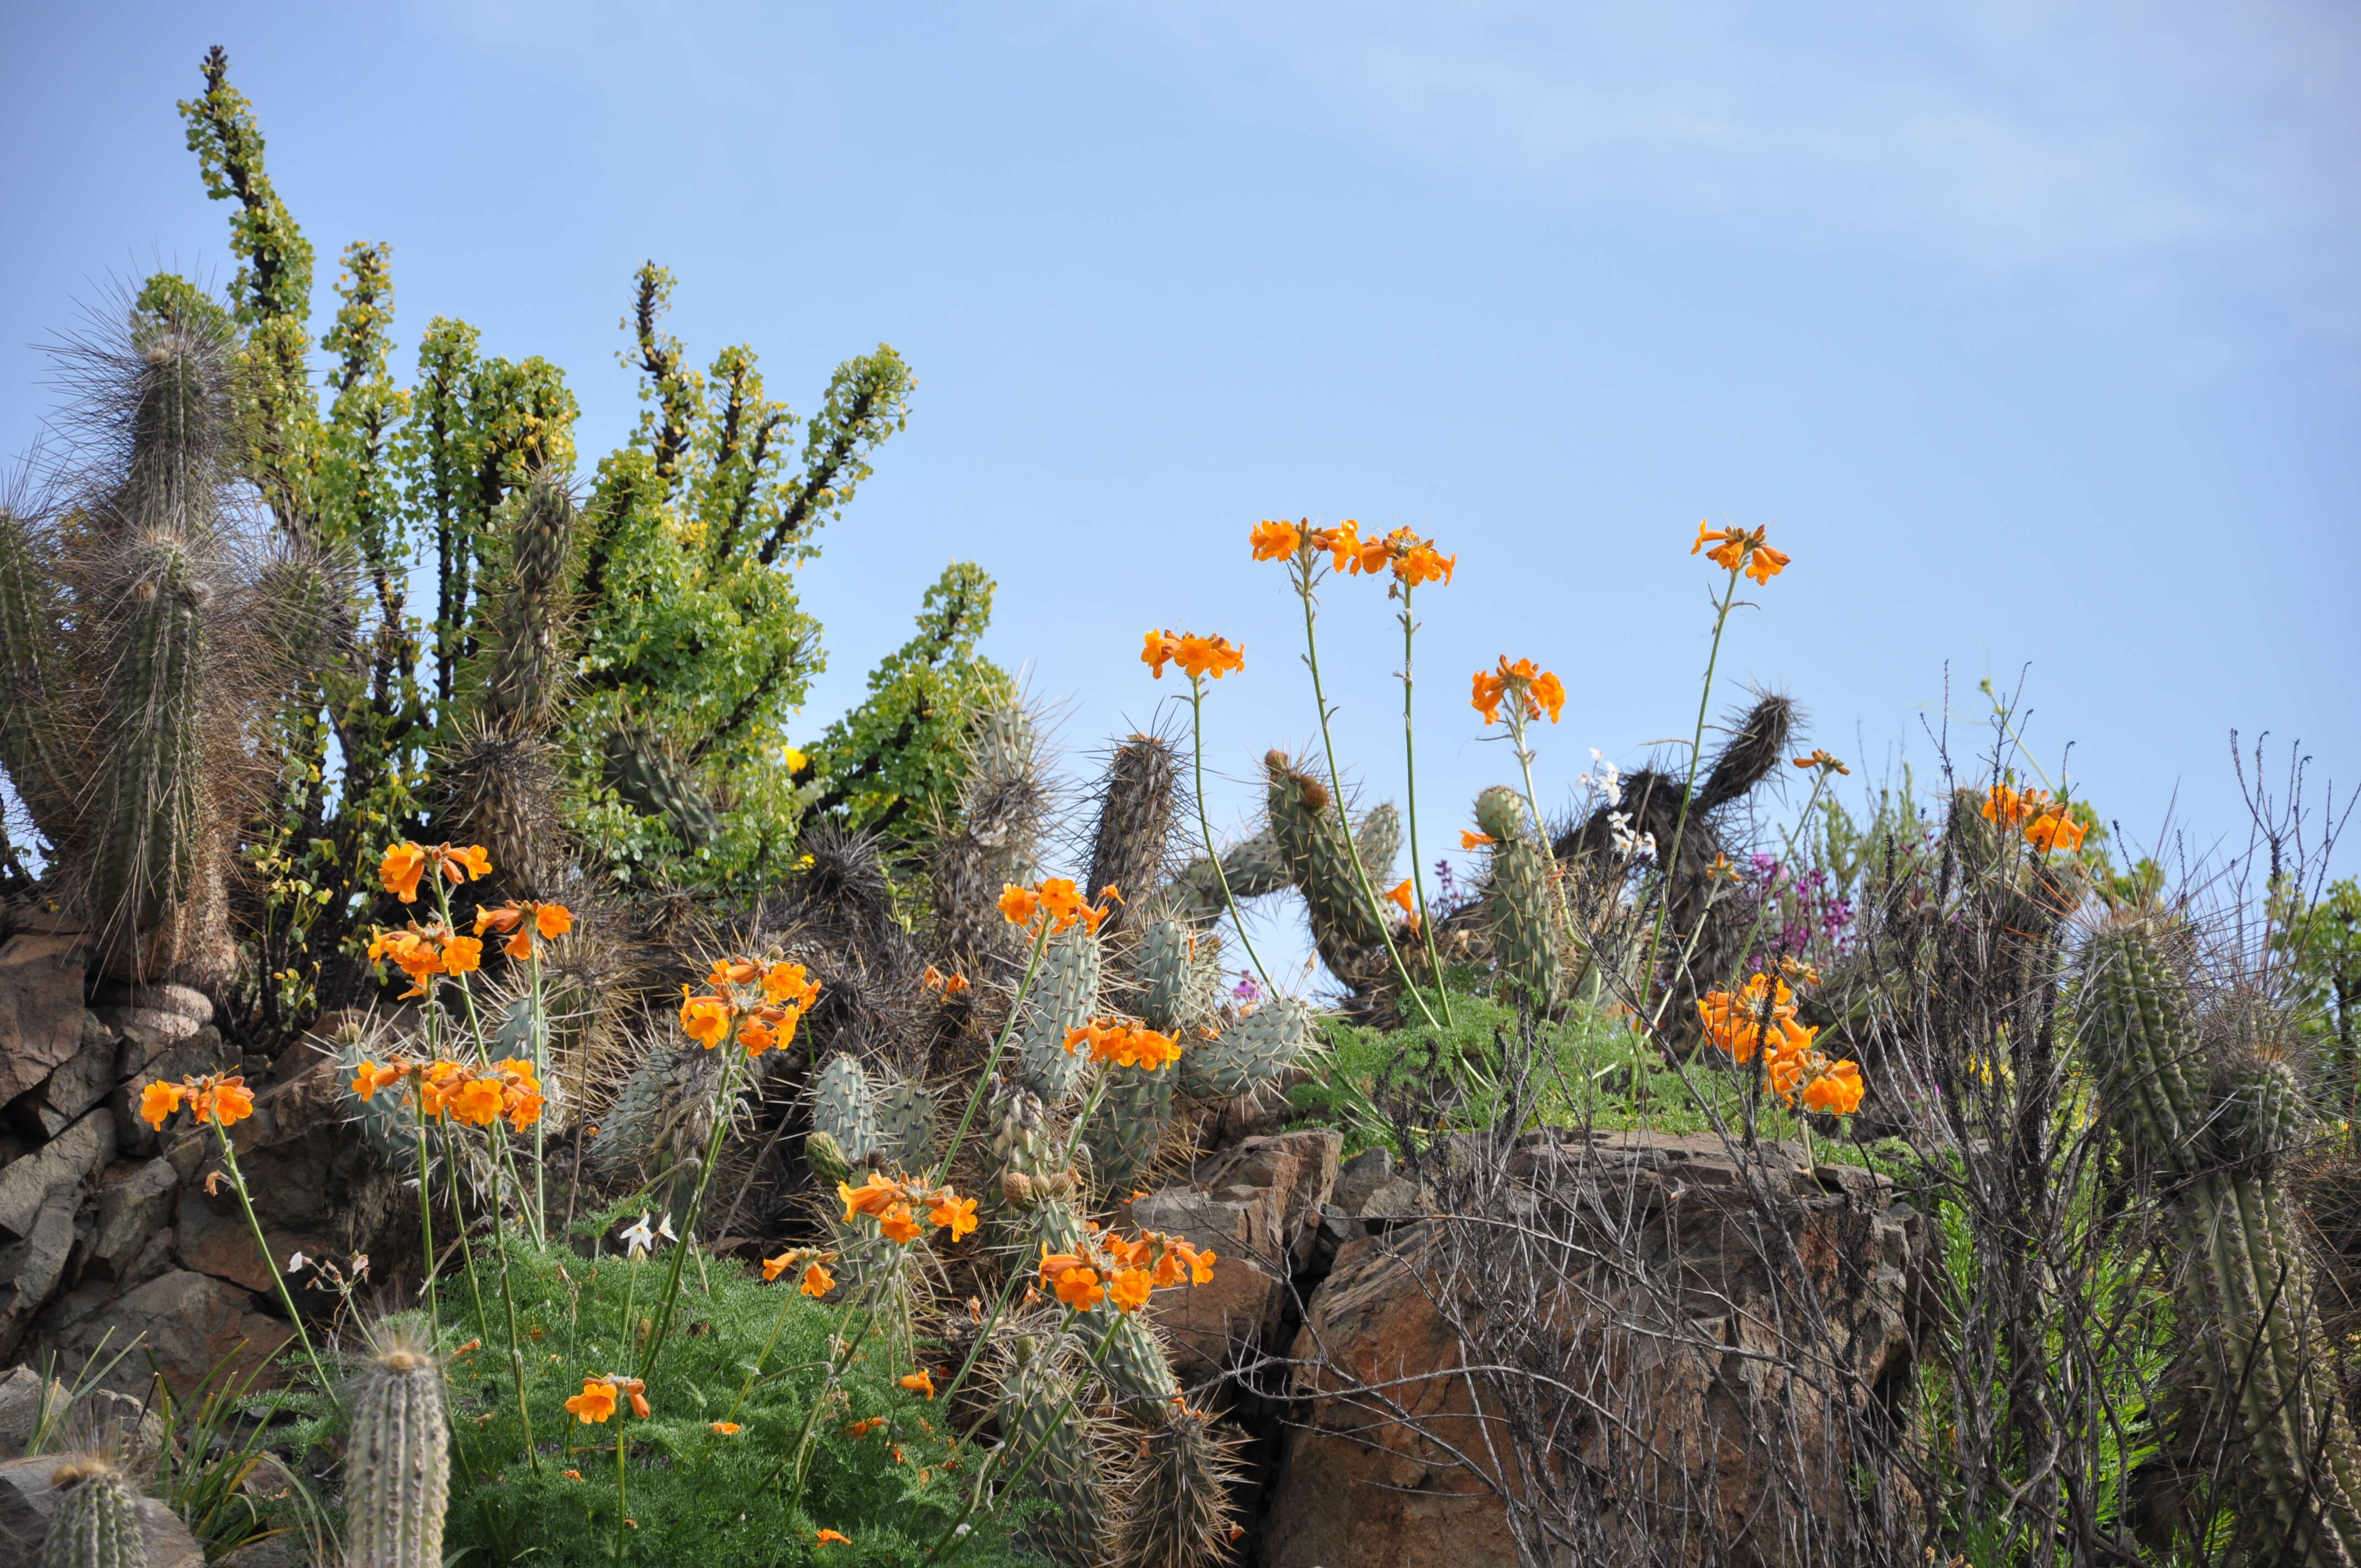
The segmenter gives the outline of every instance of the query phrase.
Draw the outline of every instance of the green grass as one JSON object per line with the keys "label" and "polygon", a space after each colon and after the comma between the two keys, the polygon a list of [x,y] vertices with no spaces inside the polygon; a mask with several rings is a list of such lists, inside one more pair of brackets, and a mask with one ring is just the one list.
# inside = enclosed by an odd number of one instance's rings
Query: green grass
{"label": "green grass", "polygon": [[[957,1514],[980,1451],[954,1447],[939,1409],[895,1383],[909,1367],[901,1346],[881,1332],[854,1364],[818,1428],[819,1440],[803,1499],[791,1505],[781,1480],[823,1373],[829,1336],[843,1328],[843,1310],[797,1295],[792,1271],[771,1286],[740,1265],[715,1258],[687,1275],[675,1330],[646,1381],[651,1417],[635,1420],[625,1406],[604,1424],[581,1424],[563,1408],[588,1376],[631,1372],[642,1342],[631,1321],[649,1318],[661,1293],[667,1258],[593,1260],[511,1244],[509,1251],[539,1471],[525,1461],[492,1258],[478,1255],[487,1321],[478,1322],[464,1275],[440,1281],[443,1332],[449,1343],[484,1342],[450,1365],[454,1469],[446,1547],[456,1563],[566,1564],[609,1562],[616,1542],[616,1441],[627,1441],[624,1561],[652,1565],[914,1563]],[[985,1512],[949,1560],[966,1566],[1027,1562],[1008,1545],[1008,1521]],[[737,1397],[775,1322],[779,1338],[741,1405]],[[822,1528],[851,1537],[849,1544],[816,1545]],[[847,1435],[851,1424],[876,1418],[883,1423],[862,1438]],[[741,1427],[734,1435],[712,1428],[726,1418]],[[920,1339],[919,1361],[941,1368]]]}
{"label": "green grass", "polygon": [[[1745,1076],[1704,1052],[1675,1072],[1626,1022],[1579,1004],[1564,1019],[1542,1024],[1539,1036],[1545,1058],[1532,1125],[1684,1135],[1743,1126],[1747,1094]],[[1432,1050],[1450,1069],[1465,1099],[1438,1126],[1415,1129],[1423,1135],[1490,1124],[1499,1096],[1490,1083],[1499,1059],[1498,1038],[1516,1029],[1516,1011],[1491,997],[1454,986],[1451,1025],[1378,1030],[1331,1018],[1323,1023],[1327,1051],[1313,1064],[1314,1078],[1290,1092],[1294,1125],[1333,1125],[1344,1130],[1346,1157],[1395,1138],[1379,1107],[1388,1086],[1422,1069]],[[1900,1167],[1908,1151],[1819,1135],[1815,1137],[1815,1157],[1827,1162]],[[1786,1140],[1799,1136],[1796,1118],[1767,1094],[1756,1106],[1759,1135]]]}

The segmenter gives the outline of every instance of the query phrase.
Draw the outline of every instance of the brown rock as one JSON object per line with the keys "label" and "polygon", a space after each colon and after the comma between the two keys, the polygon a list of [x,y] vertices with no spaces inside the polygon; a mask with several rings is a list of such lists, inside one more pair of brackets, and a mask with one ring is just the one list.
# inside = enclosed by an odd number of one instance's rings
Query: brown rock
{"label": "brown rock", "polygon": [[[50,1454],[0,1462],[0,1568],[35,1568],[59,1499],[50,1483],[54,1473],[72,1456]],[[203,1553],[192,1534],[161,1501],[143,1496],[135,1499],[149,1568],[203,1568]]]}
{"label": "brown rock", "polygon": [[258,1310],[252,1292],[225,1281],[187,1270],[175,1269],[116,1299],[104,1285],[79,1285],[52,1307],[53,1321],[45,1320],[41,1338],[58,1353],[60,1371],[73,1374],[94,1356],[111,1357],[137,1338],[140,1348],[117,1362],[104,1382],[122,1392],[137,1394],[148,1383],[146,1355],[152,1354],[176,1394],[184,1394],[224,1360],[233,1362],[236,1374],[258,1366],[256,1387],[271,1387],[277,1378],[266,1364],[293,1335],[287,1322]]}
{"label": "brown rock", "polygon": [[27,933],[11,937],[0,948],[0,1103],[5,1103],[35,1086],[80,1050],[82,1047],[85,945],[81,935]]}
{"label": "brown rock", "polygon": [[[1433,1218],[1347,1243],[1312,1299],[1292,1350],[1300,1424],[1290,1424],[1260,1556],[1267,1568],[1504,1568],[1520,1561],[1504,1502],[1453,1455],[1499,1453],[1499,1388],[1476,1378],[1493,1420],[1478,1421],[1463,1348],[1444,1307],[1470,1321],[1501,1300],[1548,1352],[1544,1371],[1571,1387],[1541,1471],[1494,1475],[1515,1496],[1575,1496],[1597,1560],[1704,1561],[1767,1565],[1806,1561],[1797,1518],[1839,1519],[1851,1472],[1850,1422],[1904,1384],[1916,1344],[1908,1307],[1928,1252],[1924,1223],[1869,1172],[1805,1175],[1788,1149],[1770,1145],[1752,1178],[1715,1138],[1636,1135],[1523,1143],[1509,1159],[1510,1212],[1573,1245],[1566,1276],[1501,1286],[1477,1265],[1451,1266],[1449,1242],[1478,1234]],[[1798,1325],[1802,1299],[1817,1302],[1821,1330],[1807,1339]]]}
{"label": "brown rock", "polygon": [[1176,1368],[1185,1379],[1200,1380],[1222,1370],[1240,1345],[1266,1341],[1279,1331],[1289,1297],[1290,1282],[1308,1231],[1334,1187],[1342,1135],[1322,1129],[1251,1139],[1201,1161],[1190,1187],[1165,1190],[1134,1201],[1129,1213],[1135,1226],[1180,1235],[1219,1255],[1213,1280],[1204,1285],[1159,1292],[1150,1310],[1170,1343]]}

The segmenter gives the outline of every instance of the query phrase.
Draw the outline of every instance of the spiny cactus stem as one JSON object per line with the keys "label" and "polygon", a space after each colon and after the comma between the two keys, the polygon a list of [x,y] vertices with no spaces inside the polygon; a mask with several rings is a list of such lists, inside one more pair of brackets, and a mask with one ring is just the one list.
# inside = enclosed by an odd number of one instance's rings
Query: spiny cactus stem
{"label": "spiny cactus stem", "polygon": [[1022,1267],[1012,1267],[992,1310],[985,1315],[976,1332],[970,1350],[958,1373],[938,1398],[945,1409],[951,1409],[950,1401],[968,1378],[991,1338],[992,1332],[1021,1288],[1032,1277]]}
{"label": "spiny cactus stem", "polygon": [[1412,716],[1413,681],[1412,650],[1414,625],[1411,603],[1415,585],[1405,580],[1401,585],[1401,608],[1400,618],[1404,634],[1404,659],[1401,673],[1405,745],[1408,834],[1412,873],[1411,881],[1418,906],[1420,933],[1446,1027],[1455,1023],[1448,990],[1444,985],[1425,894],[1417,826],[1415,743]]}
{"label": "spiny cactus stem", "polygon": [[1388,957],[1407,994],[1416,1003],[1429,1027],[1440,1027],[1433,1010],[1411,977],[1384,917],[1382,905],[1356,844],[1334,746],[1330,707],[1325,701],[1316,647],[1316,606],[1312,589],[1313,566],[1310,554],[1300,552],[1290,567],[1303,609],[1309,666],[1330,777],[1330,790],[1344,843],[1357,883],[1377,923]]}
{"label": "spiny cactus stem", "polygon": [[1050,920],[1042,917],[1029,954],[1027,966],[1003,1026],[983,1067],[961,1117],[942,1157],[928,1181],[928,1188],[939,1187],[946,1179],[985,1093],[993,1082],[999,1063],[1023,1015],[1023,1005],[1038,973],[1050,934]]}
{"label": "spiny cactus stem", "polygon": [[[1740,568],[1734,565],[1729,570],[1723,594],[1719,604],[1700,694],[1700,704],[1693,733],[1687,774],[1669,850],[1659,849],[1659,912],[1647,946],[1641,979],[1640,1015],[1648,1019],[1651,1028],[1661,1025],[1662,1005],[1652,1014],[1649,1006],[1657,970],[1656,956],[1661,948],[1670,913],[1670,888],[1664,884],[1671,866],[1676,865],[1701,764],[1703,736],[1708,718],[1719,649],[1737,589]],[[1664,1002],[1669,1003],[1672,992],[1668,990]]]}
{"label": "spiny cactus stem", "polygon": [[1267,970],[1252,944],[1219,855],[1214,847],[1206,808],[1202,760],[1204,752],[1202,721],[1203,677],[1191,676],[1192,763],[1202,836],[1232,921],[1268,994],[1275,991]]}
{"label": "spiny cactus stem", "polygon": [[[920,1561],[921,1565],[938,1561],[950,1545],[961,1539],[961,1530],[982,1504],[987,1484],[998,1479],[1004,1491],[1011,1491],[1020,1483],[1049,1445],[1052,1435],[1077,1406],[1126,1318],[1119,1312],[1107,1311],[1108,1323],[1088,1360],[1085,1370],[1073,1377],[1071,1391],[1018,1464],[1004,1474],[998,1463],[981,1464],[965,1505]],[[1006,1444],[994,1452],[994,1460],[1005,1459],[1008,1451]],[[1070,1314],[1070,1322],[1082,1314]]]}

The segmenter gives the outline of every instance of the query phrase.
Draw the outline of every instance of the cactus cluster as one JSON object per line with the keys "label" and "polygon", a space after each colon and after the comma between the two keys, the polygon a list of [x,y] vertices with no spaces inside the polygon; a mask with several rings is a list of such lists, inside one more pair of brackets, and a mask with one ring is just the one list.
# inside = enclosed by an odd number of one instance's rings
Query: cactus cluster
{"label": "cactus cluster", "polygon": [[2270,1047],[2237,1046],[2218,1064],[2204,1053],[2172,940],[2180,934],[2158,915],[2132,910],[2116,916],[2092,938],[2085,956],[2083,1041],[2093,1063],[2106,1115],[2137,1162],[2165,1180],[2186,1249],[2182,1317],[2202,1372],[2199,1397],[2213,1405],[2216,1420],[2241,1438],[2247,1475],[2296,1562],[2324,1566],[2361,1561],[2361,1455],[2325,1346],[2298,1217],[2279,1166],[2302,1137],[2303,1099],[2284,1054]]}

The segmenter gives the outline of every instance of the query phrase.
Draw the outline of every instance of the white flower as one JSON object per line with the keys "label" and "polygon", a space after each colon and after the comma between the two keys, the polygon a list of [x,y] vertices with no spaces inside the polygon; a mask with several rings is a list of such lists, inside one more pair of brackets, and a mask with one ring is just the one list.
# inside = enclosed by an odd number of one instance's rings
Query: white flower
{"label": "white flower", "polygon": [[370,1261],[368,1253],[356,1254],[352,1266],[353,1271],[356,1275],[365,1274],[368,1269]]}
{"label": "white flower", "polygon": [[670,1222],[668,1212],[662,1219],[655,1234],[657,1238],[666,1241],[676,1241],[677,1239]]}
{"label": "white flower", "polygon": [[649,1215],[644,1212],[633,1225],[624,1230],[618,1238],[627,1245],[627,1257],[635,1258],[652,1248],[654,1237],[648,1225]]}
{"label": "white flower", "polygon": [[1597,772],[1579,774],[1577,782],[1600,795],[1609,808],[1620,805],[1622,798],[1621,776],[1618,765],[1605,760],[1599,748],[1591,748],[1590,751]]}
{"label": "white flower", "polygon": [[1619,854],[1639,858],[1653,858],[1656,853],[1656,844],[1653,833],[1636,834],[1631,829],[1628,817],[1621,812],[1609,810],[1609,819],[1614,848]]}
{"label": "white flower", "polygon": [[287,1272],[291,1275],[300,1272],[305,1266],[308,1260],[303,1253],[299,1250],[291,1255],[287,1265]]}

